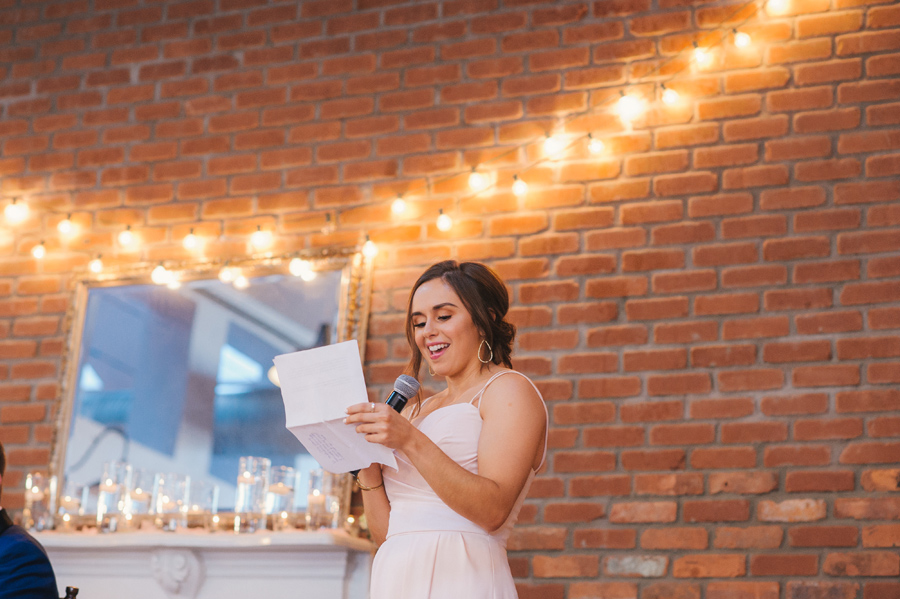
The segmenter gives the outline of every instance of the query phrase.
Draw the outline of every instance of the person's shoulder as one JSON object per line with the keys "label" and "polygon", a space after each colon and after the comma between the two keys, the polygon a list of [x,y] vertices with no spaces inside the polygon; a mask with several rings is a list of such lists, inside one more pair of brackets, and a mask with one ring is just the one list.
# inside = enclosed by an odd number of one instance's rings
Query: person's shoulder
{"label": "person's shoulder", "polygon": [[56,580],[52,566],[45,551],[38,541],[22,528],[14,525],[9,527],[0,537],[0,597],[28,597],[34,599],[58,599]]}
{"label": "person's shoulder", "polygon": [[20,556],[24,558],[38,557],[47,558],[46,552],[40,543],[24,529],[17,525],[11,525],[0,537],[0,555],[7,556],[7,554]]}
{"label": "person's shoulder", "polygon": [[536,406],[540,405],[542,398],[533,383],[526,375],[514,370],[503,370],[498,372],[484,391],[483,398],[506,397],[519,406],[523,403]]}

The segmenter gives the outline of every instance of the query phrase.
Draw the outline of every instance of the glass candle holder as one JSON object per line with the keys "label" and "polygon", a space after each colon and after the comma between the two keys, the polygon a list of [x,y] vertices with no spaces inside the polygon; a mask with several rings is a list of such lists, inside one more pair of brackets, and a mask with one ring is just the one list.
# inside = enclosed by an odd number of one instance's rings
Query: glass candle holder
{"label": "glass candle holder", "polygon": [[189,495],[189,504],[187,515],[187,528],[202,528],[209,531],[215,531],[214,520],[218,523],[218,512],[219,490],[218,485],[207,480],[193,479],[190,484]]}
{"label": "glass candle holder", "polygon": [[103,464],[97,499],[97,524],[100,532],[115,532],[123,522],[124,494],[130,483],[132,468],[130,464],[123,462],[108,462]]}
{"label": "glass candle holder", "polygon": [[279,466],[272,469],[266,495],[265,510],[272,530],[279,531],[290,528],[292,524],[294,497],[295,472],[294,468],[286,466]]}
{"label": "glass candle holder", "polygon": [[187,527],[187,515],[190,498],[189,493],[190,477],[186,475],[173,473],[158,473],[155,477],[153,492],[152,512],[154,516],[154,522],[157,528],[167,531],[174,531]]}
{"label": "glass candle holder", "polygon": [[27,473],[25,483],[25,504],[23,512],[23,518],[26,528],[36,531],[50,530],[54,528],[55,501],[57,489],[57,478],[53,476],[47,476],[40,473]]}
{"label": "glass candle holder", "polygon": [[265,499],[268,486],[271,461],[267,458],[248,456],[240,457],[235,500],[235,510],[234,531],[238,533],[251,533],[265,526]]}
{"label": "glass candle holder", "polygon": [[87,486],[67,481],[63,487],[63,491],[59,499],[59,505],[57,510],[56,529],[64,531],[73,531],[77,528],[78,520],[84,515],[89,490]]}
{"label": "glass candle holder", "polygon": [[314,469],[310,473],[306,515],[306,526],[308,530],[317,530],[323,528],[339,528],[343,526],[349,504],[346,496],[349,490],[347,476],[343,474],[336,474],[320,469]]}
{"label": "glass candle holder", "polygon": [[123,501],[123,512],[127,520],[133,520],[133,524],[139,526],[139,520],[144,516],[150,514],[153,497],[153,493],[155,478],[155,474],[145,469],[133,469],[130,483],[125,491]]}

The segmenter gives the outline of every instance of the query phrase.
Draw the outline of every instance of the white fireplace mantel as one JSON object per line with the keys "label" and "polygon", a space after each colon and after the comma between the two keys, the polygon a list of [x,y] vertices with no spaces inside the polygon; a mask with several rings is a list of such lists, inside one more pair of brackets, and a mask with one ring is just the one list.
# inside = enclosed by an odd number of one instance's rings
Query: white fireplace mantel
{"label": "white fireplace mantel", "polygon": [[66,586],[77,586],[85,599],[200,599],[284,597],[315,597],[319,599],[366,599],[374,544],[341,532],[292,532],[265,532],[243,535],[224,532],[211,533],[119,532],[112,534],[91,534],[46,532],[34,534],[50,556],[62,597]]}

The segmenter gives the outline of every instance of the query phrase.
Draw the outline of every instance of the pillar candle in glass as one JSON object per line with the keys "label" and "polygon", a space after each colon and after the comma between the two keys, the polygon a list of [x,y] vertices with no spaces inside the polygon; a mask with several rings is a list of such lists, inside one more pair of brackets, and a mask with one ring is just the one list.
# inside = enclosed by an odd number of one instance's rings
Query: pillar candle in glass
{"label": "pillar candle in glass", "polygon": [[174,473],[158,473],[155,478],[153,494],[152,512],[154,516],[154,521],[157,528],[167,531],[175,531],[180,528],[186,528],[188,508],[190,499],[189,494],[190,476]]}
{"label": "pillar candle in glass", "polygon": [[214,532],[213,518],[217,518],[219,494],[219,489],[218,485],[208,480],[194,479],[190,482],[188,517],[188,528],[202,528]]}
{"label": "pillar candle in glass", "polygon": [[251,456],[240,457],[235,498],[235,512],[234,531],[240,533],[251,533],[261,528],[265,528],[265,497],[269,482],[269,474],[272,462],[267,458]]}
{"label": "pillar candle in glass", "polygon": [[80,518],[85,512],[85,507],[89,490],[87,486],[67,481],[63,487],[63,491],[59,499],[59,506],[57,512],[56,525],[58,530],[69,531],[73,531],[78,527]]}
{"label": "pillar candle in glass", "polygon": [[348,488],[346,484],[346,475],[330,473],[321,469],[315,469],[310,472],[309,487],[307,498],[306,524],[308,530],[316,530],[322,528],[338,528],[342,526],[345,518],[344,512],[348,509],[346,494]]}
{"label": "pillar candle in glass", "polygon": [[295,469],[287,466],[279,466],[272,469],[270,475],[270,480],[266,495],[266,513],[269,519],[270,527],[276,531],[288,529],[292,524],[294,496]]}
{"label": "pillar candle in glass", "polygon": [[155,474],[147,470],[134,468],[132,474],[129,485],[123,500],[123,512],[128,520],[132,520],[139,527],[141,517],[150,514],[154,484]]}
{"label": "pillar candle in glass", "polygon": [[26,528],[37,531],[50,530],[54,528],[55,499],[57,489],[56,476],[49,476],[39,473],[27,473],[25,484],[25,504],[23,512],[23,517]]}
{"label": "pillar candle in glass", "polygon": [[102,467],[102,472],[98,490],[97,513],[97,524],[100,532],[116,532],[123,520],[123,503],[124,493],[130,483],[132,468],[130,464],[116,461],[104,463]]}

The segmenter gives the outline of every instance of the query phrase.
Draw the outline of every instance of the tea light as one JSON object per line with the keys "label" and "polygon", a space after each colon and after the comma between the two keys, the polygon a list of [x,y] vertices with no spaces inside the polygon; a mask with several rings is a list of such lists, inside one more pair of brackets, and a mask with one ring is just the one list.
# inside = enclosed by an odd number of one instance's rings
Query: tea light
{"label": "tea light", "polygon": [[292,488],[288,487],[283,482],[279,482],[269,486],[268,492],[277,495],[288,495],[292,490]]}
{"label": "tea light", "polygon": [[324,508],[325,504],[325,497],[321,494],[319,490],[315,490],[310,494],[308,496],[308,505],[309,509],[316,508]]}
{"label": "tea light", "polygon": [[44,494],[38,486],[32,486],[27,492],[27,497],[33,501],[37,502],[43,500]]}
{"label": "tea light", "polygon": [[80,500],[71,496],[67,495],[61,498],[60,503],[60,508],[68,512],[72,512],[77,511],[80,507]]}

